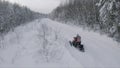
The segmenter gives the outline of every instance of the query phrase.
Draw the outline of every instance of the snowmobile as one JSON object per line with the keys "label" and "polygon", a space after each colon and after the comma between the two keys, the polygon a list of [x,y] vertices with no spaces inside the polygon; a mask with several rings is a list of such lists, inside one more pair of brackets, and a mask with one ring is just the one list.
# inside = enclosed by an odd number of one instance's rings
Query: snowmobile
{"label": "snowmobile", "polygon": [[79,51],[84,52],[85,52],[84,45],[82,44],[74,44],[73,42],[69,41],[70,45],[73,46],[79,50]]}

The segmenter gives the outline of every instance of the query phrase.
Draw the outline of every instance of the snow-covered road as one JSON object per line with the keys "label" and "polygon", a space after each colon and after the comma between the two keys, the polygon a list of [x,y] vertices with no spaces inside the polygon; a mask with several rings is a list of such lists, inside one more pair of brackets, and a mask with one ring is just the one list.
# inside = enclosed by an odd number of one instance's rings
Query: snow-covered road
{"label": "snow-covered road", "polygon": [[[13,67],[20,68],[27,68],[25,67],[34,68],[77,68],[120,68],[120,48],[119,44],[106,36],[90,31],[84,30],[82,28],[70,25],[62,24],[58,22],[50,20],[51,19],[43,19],[41,20],[37,20],[30,23],[26,25],[17,27],[13,32],[9,32],[8,34],[3,37],[5,38],[0,37],[0,68],[9,68]],[[72,38],[77,35],[75,34],[80,34],[82,38],[82,44],[84,44],[86,52],[83,53],[79,51],[73,47],[69,46],[69,42],[67,41],[72,40]]]}

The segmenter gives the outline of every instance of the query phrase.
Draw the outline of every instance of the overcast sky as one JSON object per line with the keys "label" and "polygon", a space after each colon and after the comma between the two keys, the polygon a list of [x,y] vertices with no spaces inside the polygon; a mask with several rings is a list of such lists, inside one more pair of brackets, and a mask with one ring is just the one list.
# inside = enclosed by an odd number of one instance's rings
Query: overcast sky
{"label": "overcast sky", "polygon": [[7,0],[13,3],[15,3],[15,2],[21,5],[24,5],[35,11],[43,13],[49,13],[58,6],[61,2],[65,1],[66,0]]}

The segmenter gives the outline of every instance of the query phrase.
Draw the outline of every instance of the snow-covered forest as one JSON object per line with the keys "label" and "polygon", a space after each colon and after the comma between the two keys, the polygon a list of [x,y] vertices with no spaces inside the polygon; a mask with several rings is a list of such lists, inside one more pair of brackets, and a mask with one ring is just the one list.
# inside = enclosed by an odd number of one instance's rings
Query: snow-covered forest
{"label": "snow-covered forest", "polygon": [[89,28],[93,30],[98,32],[98,31],[103,34],[107,34],[108,36],[114,38],[112,39],[119,41],[120,43],[120,0],[67,0],[65,4],[62,4],[53,11],[50,15],[51,19],[52,19],[65,22],[70,21],[72,21],[72,23],[78,25],[82,26],[86,28]]}
{"label": "snow-covered forest", "polygon": [[14,4],[10,3],[9,2],[4,0],[0,0],[0,34],[2,34],[8,32],[9,30],[13,30],[14,28],[15,27],[25,23],[29,22],[38,18],[41,16],[44,16],[44,14],[41,14],[37,12],[32,11],[28,8],[24,6],[19,6],[18,4]]}
{"label": "snow-covered forest", "polygon": [[[63,2],[63,0],[61,0],[61,4],[50,13],[48,14],[43,14],[39,12],[36,12],[25,6],[22,6],[16,3],[14,3],[14,4],[4,0],[0,0],[0,68],[120,68],[120,15],[120,0],[67,0]],[[84,50],[84,51],[80,50],[80,46],[83,46]],[[43,6],[42,11],[43,9],[47,11],[48,11]],[[78,35],[79,39],[75,40]],[[50,6],[52,1],[49,0],[50,4]],[[31,5],[36,3],[35,2],[31,4]],[[60,0],[55,0],[56,2]],[[31,2],[35,1],[37,0],[34,0]],[[43,2],[42,0],[39,2]],[[48,9],[50,8],[49,6]]]}

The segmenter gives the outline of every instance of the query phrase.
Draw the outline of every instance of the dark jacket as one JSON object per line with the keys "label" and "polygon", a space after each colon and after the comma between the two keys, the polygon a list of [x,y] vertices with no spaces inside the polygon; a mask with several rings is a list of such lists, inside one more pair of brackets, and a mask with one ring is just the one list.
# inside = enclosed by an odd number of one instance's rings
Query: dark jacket
{"label": "dark jacket", "polygon": [[81,37],[74,37],[74,40],[72,42],[73,46],[77,47],[77,46],[81,45]]}

